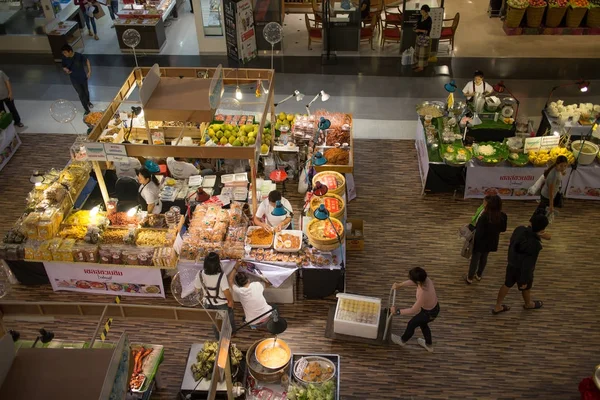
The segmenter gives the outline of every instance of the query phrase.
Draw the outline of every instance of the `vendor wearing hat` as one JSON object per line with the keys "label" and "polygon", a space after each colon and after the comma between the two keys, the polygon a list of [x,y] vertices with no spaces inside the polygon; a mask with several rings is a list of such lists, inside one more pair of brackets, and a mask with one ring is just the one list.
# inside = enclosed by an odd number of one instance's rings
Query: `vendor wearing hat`
{"label": "vendor wearing hat", "polygon": [[136,171],[138,181],[140,185],[138,192],[138,204],[150,214],[160,214],[162,209],[162,203],[159,196],[159,183],[153,172],[152,172],[147,168],[142,168]]}
{"label": "vendor wearing hat", "polygon": [[472,102],[474,97],[476,93],[480,93],[486,96],[493,92],[493,87],[484,80],[484,75],[482,71],[477,70],[474,74],[473,80],[465,85],[463,92],[466,97],[468,102]]}
{"label": "vendor wearing hat", "polygon": [[[253,220],[255,225],[259,226],[269,231],[279,232],[279,231],[287,229],[292,220],[292,207],[288,200],[282,197],[281,193],[275,190],[270,192],[267,199],[266,199],[260,204]],[[287,212],[285,215],[281,216],[273,215],[273,211],[276,207],[278,200]]]}

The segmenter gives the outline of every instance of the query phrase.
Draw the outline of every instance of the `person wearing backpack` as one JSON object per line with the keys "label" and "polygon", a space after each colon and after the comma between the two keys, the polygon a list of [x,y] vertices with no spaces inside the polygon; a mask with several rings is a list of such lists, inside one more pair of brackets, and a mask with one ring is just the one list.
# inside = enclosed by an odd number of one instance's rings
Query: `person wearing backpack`
{"label": "person wearing backpack", "polygon": [[[233,308],[234,304],[234,300],[230,289],[227,277],[221,267],[219,255],[211,251],[204,259],[204,266],[203,270],[198,272],[194,283],[196,288],[205,292],[205,306],[207,309],[220,310],[226,310],[232,327],[232,331],[235,331],[235,325]],[[218,341],[219,336],[219,331],[213,325],[213,331]]]}
{"label": "person wearing backpack", "polygon": [[507,215],[502,210],[502,203],[501,198],[497,194],[487,195],[484,200],[484,208],[482,212],[478,214],[475,224],[473,249],[468,274],[463,277],[467,284],[472,284],[474,277],[479,282],[482,278],[482,274],[486,266],[489,253],[498,251],[498,247],[500,234],[507,230]]}

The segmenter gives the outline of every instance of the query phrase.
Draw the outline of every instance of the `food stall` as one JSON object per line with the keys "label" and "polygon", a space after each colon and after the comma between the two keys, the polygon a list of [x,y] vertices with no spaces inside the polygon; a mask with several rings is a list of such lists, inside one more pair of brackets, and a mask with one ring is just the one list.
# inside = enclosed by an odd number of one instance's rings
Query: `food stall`
{"label": "food stall", "polygon": [[16,131],[11,115],[6,113],[0,113],[0,169],[1,171],[10,160],[20,146],[21,142],[20,138]]}
{"label": "food stall", "polygon": [[541,136],[550,133],[566,131],[570,136],[585,136],[590,134],[590,130],[594,122],[594,116],[600,112],[600,105],[595,105],[591,103],[569,104],[565,104],[563,100],[558,100],[549,103],[547,107],[542,112],[542,119],[536,135]]}
{"label": "food stall", "polygon": [[[549,136],[526,138],[526,130],[521,134],[498,141],[478,140],[460,135],[455,125],[460,124],[450,109],[448,113],[442,104],[429,102],[421,105],[418,124],[416,145],[424,191],[434,190],[434,182],[441,182],[438,187],[447,191],[453,191],[462,186],[464,176],[464,198],[482,198],[489,193],[496,192],[506,199],[528,200],[538,198],[528,193],[529,189],[558,156],[565,156],[571,165],[577,164],[576,168],[569,169],[563,180],[563,189],[567,198],[591,199],[597,200],[600,196],[600,166],[597,161],[598,149],[594,135],[588,135],[584,141],[570,135],[568,129],[557,131]],[[595,120],[597,112],[594,105],[585,105],[586,120]],[[446,175],[436,174],[436,169],[446,172]],[[588,134],[592,132],[593,126],[588,125]],[[433,108],[438,108],[433,117]],[[450,175],[454,168],[455,174]]]}

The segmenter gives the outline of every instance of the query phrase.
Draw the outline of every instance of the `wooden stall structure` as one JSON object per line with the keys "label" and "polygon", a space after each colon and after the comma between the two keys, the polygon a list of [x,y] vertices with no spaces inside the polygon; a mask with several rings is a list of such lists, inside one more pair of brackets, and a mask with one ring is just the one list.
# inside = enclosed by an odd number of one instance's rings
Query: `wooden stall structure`
{"label": "wooden stall structure", "polygon": [[[88,136],[88,141],[97,142],[113,117],[123,105],[141,105],[146,122],[146,128],[133,127],[127,141],[121,142],[128,157],[180,157],[184,158],[246,160],[250,163],[252,202],[253,213],[257,208],[256,183],[257,164],[260,152],[262,134],[268,112],[274,108],[274,71],[265,69],[234,69],[218,67],[214,68],[161,68],[156,64],[150,68],[135,68],[127,78],[114,99],[107,107],[101,119]],[[198,140],[204,135],[207,125],[213,122],[215,112],[221,104],[222,99],[233,96],[233,92],[227,94],[227,89],[241,85],[254,84],[258,82],[269,89],[260,102],[241,102],[242,112],[246,106],[258,108],[259,116],[259,131],[254,145],[244,147],[222,146],[195,146],[179,145],[182,137],[186,136]],[[162,127],[154,130],[162,130],[166,144],[154,145],[148,121],[173,121],[187,123],[200,123],[200,129],[187,127]],[[109,198],[105,183],[102,177],[102,168],[107,168],[104,162],[92,161],[105,204]],[[139,99],[129,99],[136,88],[139,92]],[[174,140],[178,145],[174,146],[166,143]]]}

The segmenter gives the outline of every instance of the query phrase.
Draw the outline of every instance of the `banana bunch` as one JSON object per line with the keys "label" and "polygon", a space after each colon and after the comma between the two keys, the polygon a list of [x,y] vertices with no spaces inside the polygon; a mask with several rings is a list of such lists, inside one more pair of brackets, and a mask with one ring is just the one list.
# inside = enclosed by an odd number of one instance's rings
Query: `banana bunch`
{"label": "banana bunch", "polygon": [[558,156],[562,155],[566,157],[567,157],[569,164],[573,164],[575,160],[574,156],[572,152],[563,147],[555,147],[550,151],[550,155],[552,162],[555,162]]}
{"label": "banana bunch", "polygon": [[542,150],[538,151],[530,151],[528,154],[528,158],[531,163],[536,166],[546,166],[552,159],[549,151],[545,150]]}

